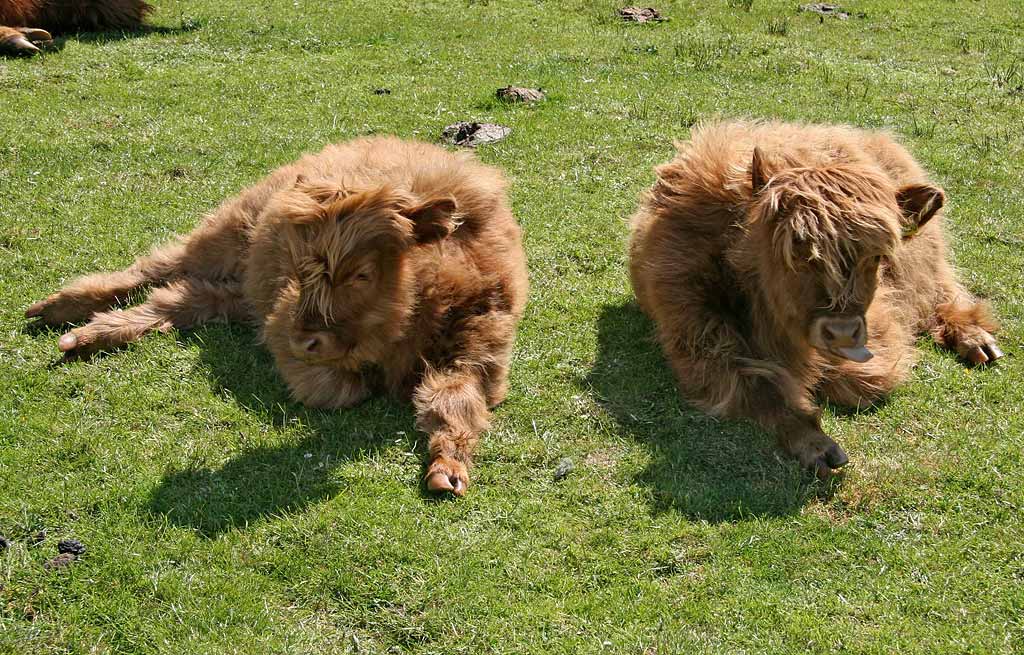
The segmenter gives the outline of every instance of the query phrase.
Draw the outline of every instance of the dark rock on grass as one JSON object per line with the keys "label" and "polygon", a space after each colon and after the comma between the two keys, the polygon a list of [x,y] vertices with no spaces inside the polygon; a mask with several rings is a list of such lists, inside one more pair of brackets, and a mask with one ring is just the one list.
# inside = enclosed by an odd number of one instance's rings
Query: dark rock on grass
{"label": "dark rock on grass", "polygon": [[47,534],[47,530],[43,529],[34,534],[32,538],[32,542],[35,546],[41,543],[46,540]]}
{"label": "dark rock on grass", "polygon": [[630,6],[618,9],[618,14],[621,19],[625,21],[642,23],[649,22],[659,22],[667,20],[655,8],[649,7],[643,8],[639,7]]}
{"label": "dark rock on grass", "polygon": [[390,88],[383,87],[374,89],[373,93],[376,95],[391,95],[392,92]]}
{"label": "dark rock on grass", "polygon": [[822,16],[830,16],[842,20],[846,20],[850,18],[850,14],[842,10],[840,6],[826,3],[811,3],[798,6],[801,12],[807,12],[816,13]]}
{"label": "dark rock on grass", "polygon": [[58,552],[62,554],[70,553],[76,556],[82,555],[86,549],[84,545],[79,541],[75,539],[65,539],[57,543]]}
{"label": "dark rock on grass", "polygon": [[556,467],[554,473],[554,481],[560,481],[567,477],[576,467],[570,458],[563,458]]}
{"label": "dark rock on grass", "polygon": [[540,89],[535,89],[522,87],[509,86],[500,88],[496,92],[496,97],[500,100],[508,102],[515,102],[528,103],[540,101],[545,98],[545,93]]}
{"label": "dark rock on grass", "polygon": [[4,536],[0,535],[0,552],[7,550],[11,546],[11,542]]}
{"label": "dark rock on grass", "polygon": [[442,138],[447,141],[456,145],[467,147],[473,147],[498,141],[508,136],[511,132],[511,128],[495,124],[462,121],[445,127],[442,132]]}
{"label": "dark rock on grass", "polygon": [[68,566],[74,562],[78,557],[72,553],[63,553],[44,563],[44,569],[53,570],[63,568]]}

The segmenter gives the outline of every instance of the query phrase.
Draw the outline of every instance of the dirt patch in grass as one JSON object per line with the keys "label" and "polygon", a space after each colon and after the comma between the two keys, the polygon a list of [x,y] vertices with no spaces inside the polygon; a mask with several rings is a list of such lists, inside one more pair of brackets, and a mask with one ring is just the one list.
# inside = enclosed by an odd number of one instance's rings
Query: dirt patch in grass
{"label": "dirt patch in grass", "polygon": [[850,18],[850,14],[837,5],[825,3],[811,3],[800,5],[799,9],[801,12],[816,13],[822,16],[828,16],[836,18],[840,20],[846,20]]}
{"label": "dirt patch in grass", "polygon": [[512,132],[511,128],[496,124],[461,121],[447,126],[442,130],[442,138],[446,141],[455,145],[466,147],[474,147],[502,140]]}

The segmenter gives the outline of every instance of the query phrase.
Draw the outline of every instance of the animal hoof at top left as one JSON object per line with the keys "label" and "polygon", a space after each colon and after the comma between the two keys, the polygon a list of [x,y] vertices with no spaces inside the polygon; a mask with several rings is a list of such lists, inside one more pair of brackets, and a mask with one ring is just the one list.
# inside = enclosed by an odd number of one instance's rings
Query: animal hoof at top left
{"label": "animal hoof at top left", "polygon": [[52,42],[52,35],[45,30],[33,28],[17,28],[9,30],[10,34],[0,40],[0,52],[18,55],[36,55],[40,50],[39,46],[48,44]]}

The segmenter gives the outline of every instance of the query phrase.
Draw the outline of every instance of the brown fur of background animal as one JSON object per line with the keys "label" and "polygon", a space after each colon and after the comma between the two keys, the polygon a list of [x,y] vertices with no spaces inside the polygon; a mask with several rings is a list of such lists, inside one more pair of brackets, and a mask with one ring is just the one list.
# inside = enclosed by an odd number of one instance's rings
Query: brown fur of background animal
{"label": "brown fur of background animal", "polygon": [[[526,301],[527,279],[520,230],[509,209],[502,174],[466,153],[453,154],[433,145],[376,137],[328,147],[280,169],[222,205],[189,234],[142,257],[124,271],[84,276],[25,312],[49,325],[88,321],[60,337],[59,348],[72,358],[122,346],[154,330],[186,328],[217,319],[255,322],[294,398],[312,407],[349,408],[381,389],[413,400],[419,428],[429,433],[430,462],[425,477],[429,490],[463,495],[469,482],[467,467],[481,432],[489,426],[490,408],[505,399],[509,361],[517,325]],[[155,287],[145,303],[120,311],[107,311],[144,285]]]}
{"label": "brown fur of background animal", "polygon": [[49,31],[60,33],[87,31],[126,30],[138,29],[147,15],[152,11],[152,6],[141,0],[0,0],[0,53],[15,54],[36,54],[40,46],[53,39]]}
{"label": "brown fur of background animal", "polygon": [[657,337],[687,399],[713,415],[752,418],[776,433],[783,448],[823,478],[848,462],[845,452],[821,430],[816,394],[841,405],[863,407],[881,398],[906,378],[915,358],[914,337],[924,332],[974,365],[1003,356],[991,334],[997,328],[987,308],[959,284],[948,262],[940,211],[945,197],[903,147],[886,134],[841,127],[767,123],[729,122],[702,126],[679,149],[674,160],[657,168],[658,180],[631,220],[630,273],[640,307],[655,321]]}

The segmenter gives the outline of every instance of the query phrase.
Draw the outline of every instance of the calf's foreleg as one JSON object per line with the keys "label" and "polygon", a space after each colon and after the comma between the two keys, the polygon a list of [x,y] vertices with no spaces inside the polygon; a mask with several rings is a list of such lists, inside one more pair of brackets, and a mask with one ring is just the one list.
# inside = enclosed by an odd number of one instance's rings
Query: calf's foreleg
{"label": "calf's foreleg", "polygon": [[448,491],[458,496],[464,495],[469,483],[468,468],[481,433],[489,427],[489,414],[485,387],[478,370],[464,366],[443,370],[428,370],[414,392],[414,402],[417,414],[417,427],[429,434],[429,461],[425,477],[427,489],[434,492]]}

